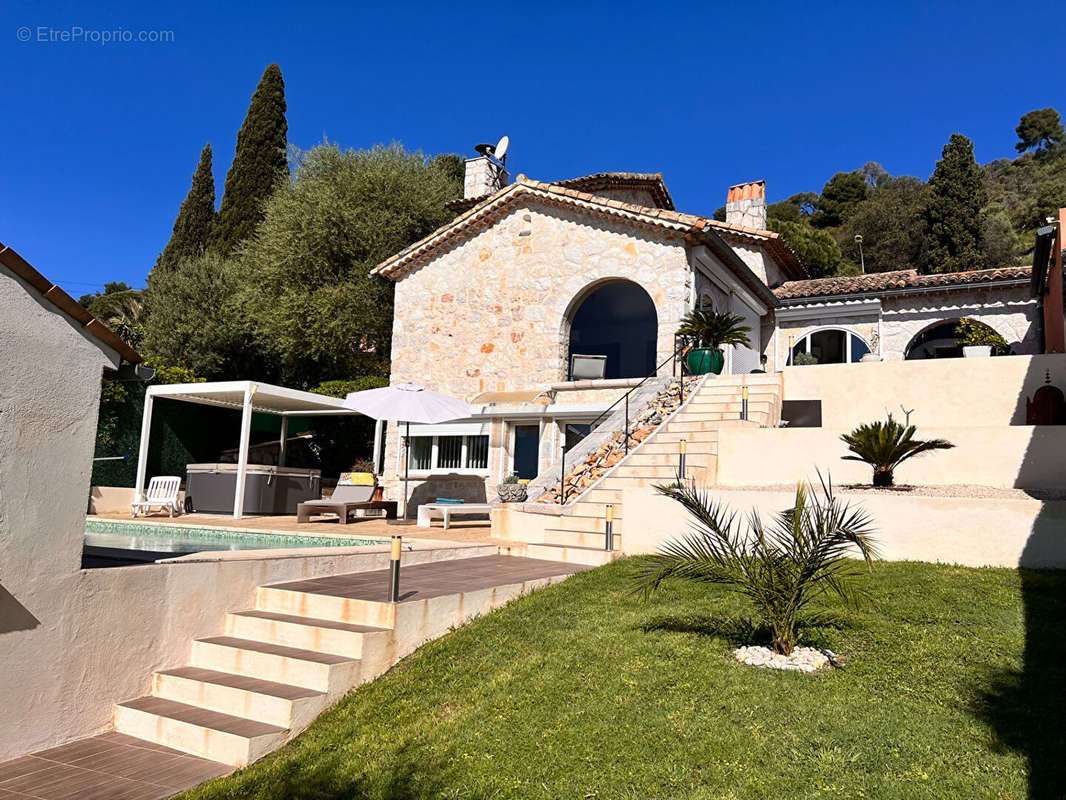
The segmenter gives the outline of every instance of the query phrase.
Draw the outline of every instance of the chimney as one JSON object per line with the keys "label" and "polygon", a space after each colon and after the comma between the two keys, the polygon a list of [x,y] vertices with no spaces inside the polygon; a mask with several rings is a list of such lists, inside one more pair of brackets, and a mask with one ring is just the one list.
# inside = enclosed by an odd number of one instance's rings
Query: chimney
{"label": "chimney", "polygon": [[[484,153],[477,157],[465,159],[464,188],[464,199],[479,197],[494,193],[508,184],[508,172],[497,162]],[[481,145],[479,149],[485,146]]]}
{"label": "chimney", "polygon": [[762,230],[766,230],[767,212],[765,193],[765,180],[760,180],[731,186],[728,190],[726,208],[726,223]]}

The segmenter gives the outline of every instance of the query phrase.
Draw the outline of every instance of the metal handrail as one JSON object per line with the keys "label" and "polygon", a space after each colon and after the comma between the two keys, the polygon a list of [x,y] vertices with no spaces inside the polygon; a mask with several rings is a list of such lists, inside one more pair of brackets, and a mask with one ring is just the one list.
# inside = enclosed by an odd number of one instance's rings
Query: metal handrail
{"label": "metal handrail", "polygon": [[[560,505],[565,505],[567,495],[566,476],[566,453],[579,445],[586,437],[592,433],[598,423],[609,416],[612,411],[621,403],[625,403],[625,426],[623,432],[624,453],[628,456],[630,435],[629,430],[629,399],[631,394],[642,387],[651,378],[658,377],[659,371],[669,363],[671,364],[671,377],[677,375],[677,358],[690,345],[688,341],[683,340],[679,346],[675,340],[675,347],[671,355],[657,366],[637,384],[630,388],[595,419],[590,423],[589,432],[583,436],[569,449],[566,445],[566,422],[563,426],[563,439],[561,451],[560,474]],[[684,404],[684,363],[682,360],[680,375],[680,404]]]}

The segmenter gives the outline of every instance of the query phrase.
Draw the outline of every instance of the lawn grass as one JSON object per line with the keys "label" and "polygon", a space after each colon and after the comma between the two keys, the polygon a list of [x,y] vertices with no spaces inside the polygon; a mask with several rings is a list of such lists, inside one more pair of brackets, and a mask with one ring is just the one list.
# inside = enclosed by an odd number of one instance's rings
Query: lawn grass
{"label": "lawn grass", "polygon": [[744,600],[721,590],[674,583],[649,602],[628,594],[633,562],[621,561],[525,597],[422,648],[383,677],[351,694],[288,747],[241,772],[183,794],[186,799],[253,798],[295,800],[346,798],[553,798],[1046,798],[1066,796],[1066,747],[1063,743],[1064,643],[1058,632],[1066,595],[1066,573],[960,568],[907,563],[879,564],[863,582],[877,602],[857,611],[832,602],[836,625],[808,631],[806,640],[847,655],[847,668],[808,676],[739,666],[730,651],[747,638]]}

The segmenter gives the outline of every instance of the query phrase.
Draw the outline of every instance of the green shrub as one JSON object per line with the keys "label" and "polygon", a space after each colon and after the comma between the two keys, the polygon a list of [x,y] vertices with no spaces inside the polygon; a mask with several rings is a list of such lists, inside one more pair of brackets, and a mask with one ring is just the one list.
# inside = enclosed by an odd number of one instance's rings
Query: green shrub
{"label": "green shrub", "polygon": [[841,437],[853,455],[841,456],[845,460],[853,460],[865,462],[873,468],[873,486],[892,486],[894,481],[894,469],[911,457],[934,450],[954,448],[953,444],[943,439],[919,440],[913,438],[916,430],[915,426],[904,426],[894,420],[890,413],[886,421],[861,425]]}

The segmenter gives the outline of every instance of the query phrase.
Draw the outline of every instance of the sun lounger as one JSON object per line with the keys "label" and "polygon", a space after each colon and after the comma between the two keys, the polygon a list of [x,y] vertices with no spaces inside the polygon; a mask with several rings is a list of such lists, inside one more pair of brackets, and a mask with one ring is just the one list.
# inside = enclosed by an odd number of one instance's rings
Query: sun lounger
{"label": "sun lounger", "polygon": [[340,524],[347,524],[350,511],[360,509],[370,509],[385,510],[387,519],[397,519],[397,501],[372,500],[377,488],[376,480],[359,486],[344,482],[348,476],[343,475],[331,498],[301,503],[297,505],[297,523],[309,522],[311,516],[317,514],[337,514]]}
{"label": "sun lounger", "polygon": [[148,515],[154,506],[169,512],[170,518],[181,511],[178,500],[181,478],[174,476],[156,476],[151,479],[143,499],[135,500],[131,505],[132,516],[136,517],[143,513]]}

